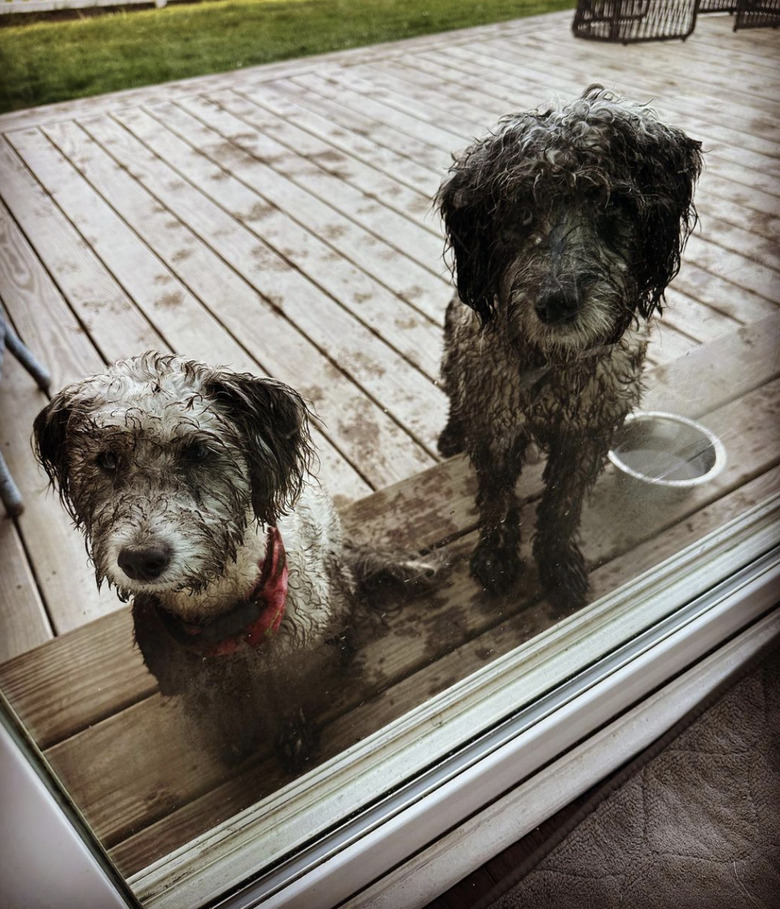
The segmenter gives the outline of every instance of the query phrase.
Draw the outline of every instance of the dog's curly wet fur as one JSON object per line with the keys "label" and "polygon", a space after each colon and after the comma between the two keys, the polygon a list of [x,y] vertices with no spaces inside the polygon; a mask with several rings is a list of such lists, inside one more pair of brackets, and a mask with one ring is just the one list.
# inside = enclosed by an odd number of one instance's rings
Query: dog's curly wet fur
{"label": "dog's curly wet fur", "polygon": [[679,269],[682,246],[697,220],[692,195],[702,165],[699,142],[660,122],[648,108],[620,99],[598,86],[591,86],[575,102],[505,117],[494,131],[457,157],[437,196],[452,254],[457,293],[446,314],[442,379],[450,401],[450,417],[438,443],[445,457],[466,449],[477,472],[481,536],[471,560],[472,575],[490,592],[506,592],[519,575],[520,518],[515,486],[532,440],[546,453],[545,490],[538,508],[533,550],[543,588],[555,607],[580,606],[587,600],[587,572],[577,539],[583,501],[604,466],[613,435],[641,398],[641,377],[651,317],[661,310],[665,289]]}
{"label": "dog's curly wet fur", "polygon": [[[412,559],[396,564],[376,552],[343,545],[341,523],[330,498],[308,472],[314,455],[309,434],[309,412],[299,394],[281,383],[150,351],[62,390],[35,419],[35,451],[77,525],[83,529],[99,583],[109,582],[123,600],[132,599],[136,640],[164,695],[181,695],[189,712],[226,757],[243,757],[260,737],[274,742],[286,768],[301,769],[317,743],[310,719],[343,684],[343,667],[352,652],[352,630],[359,604],[357,588],[381,575],[425,575],[425,564]],[[274,547],[269,534],[278,532],[286,561],[286,601],[279,627],[256,647],[242,641],[225,655],[192,647],[186,636],[216,637],[241,621],[251,602],[247,599]]]}

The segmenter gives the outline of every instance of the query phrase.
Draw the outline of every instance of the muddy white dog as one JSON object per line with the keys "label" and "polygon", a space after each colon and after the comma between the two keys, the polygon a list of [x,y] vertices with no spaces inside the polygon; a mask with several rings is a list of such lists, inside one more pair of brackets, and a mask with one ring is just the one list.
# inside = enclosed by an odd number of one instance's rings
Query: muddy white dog
{"label": "muddy white dog", "polygon": [[317,741],[310,718],[339,689],[344,665],[351,654],[358,585],[383,571],[416,571],[417,562],[392,564],[381,555],[343,545],[340,521],[330,498],[308,472],[312,458],[308,410],[297,392],[276,381],[150,352],[63,389],[37,417],[34,429],[36,453],[77,525],[83,529],[99,583],[108,581],[123,600],[132,599],[136,640],[164,695],[182,695],[190,713],[230,757],[245,755],[259,737],[273,741],[284,766],[295,771],[306,763]]}

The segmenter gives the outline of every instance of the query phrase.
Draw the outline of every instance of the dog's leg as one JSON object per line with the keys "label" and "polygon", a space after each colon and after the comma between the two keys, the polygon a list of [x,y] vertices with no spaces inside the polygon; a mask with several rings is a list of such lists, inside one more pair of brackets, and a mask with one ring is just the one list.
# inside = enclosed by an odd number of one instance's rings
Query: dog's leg
{"label": "dog's leg", "polygon": [[437,447],[440,454],[446,458],[456,455],[464,450],[464,433],[456,415],[453,412],[453,408],[451,404],[449,417],[445,427],[440,434],[437,443]]}
{"label": "dog's leg", "polygon": [[576,540],[584,499],[603,468],[609,447],[609,437],[584,438],[560,437],[552,441],[544,476],[545,490],[537,510],[537,527],[533,545],[533,553],[538,567],[540,579],[548,599],[556,609],[580,608],[587,602],[588,576],[584,558]]}
{"label": "dog's leg", "polygon": [[515,492],[515,487],[523,464],[528,441],[527,437],[521,437],[498,453],[494,447],[486,444],[471,455],[477,473],[478,483],[477,503],[481,520],[481,535],[471,559],[471,572],[487,591],[497,594],[503,593],[510,589],[516,580],[521,567],[518,552],[520,540],[520,526],[519,505]]}
{"label": "dog's leg", "polygon": [[456,338],[459,315],[464,308],[457,297],[449,303],[445,316],[442,366],[441,371],[442,387],[449,399],[449,413],[447,423],[439,436],[437,446],[440,454],[444,457],[450,457],[464,451],[466,435],[461,421],[460,406],[459,377],[462,378],[463,370],[461,347]]}

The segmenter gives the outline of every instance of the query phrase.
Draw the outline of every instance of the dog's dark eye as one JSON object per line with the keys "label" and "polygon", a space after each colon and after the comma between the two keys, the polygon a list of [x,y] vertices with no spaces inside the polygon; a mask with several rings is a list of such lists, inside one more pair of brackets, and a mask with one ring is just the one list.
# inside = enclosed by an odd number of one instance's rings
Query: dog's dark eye
{"label": "dog's dark eye", "polygon": [[196,442],[190,444],[183,448],[182,453],[182,460],[187,463],[196,464],[207,460],[211,454],[211,450],[203,443]]}
{"label": "dog's dark eye", "polygon": [[602,235],[607,241],[618,241],[630,224],[630,215],[627,204],[620,198],[613,200],[602,210],[598,219],[599,228]]}
{"label": "dog's dark eye", "polygon": [[516,205],[507,220],[498,224],[499,235],[504,242],[513,245],[519,242],[524,243],[533,229],[536,220],[533,209],[524,205]]}
{"label": "dog's dark eye", "polygon": [[109,473],[116,472],[119,466],[119,458],[116,452],[109,450],[105,450],[98,453],[96,457],[96,462],[101,469]]}
{"label": "dog's dark eye", "polygon": [[515,214],[514,218],[510,223],[512,228],[519,233],[524,234],[532,227],[536,219],[532,207],[525,205],[519,205],[515,210]]}
{"label": "dog's dark eye", "polygon": [[605,207],[605,211],[613,217],[624,218],[630,218],[633,210],[630,200],[621,195],[613,194],[608,201]]}

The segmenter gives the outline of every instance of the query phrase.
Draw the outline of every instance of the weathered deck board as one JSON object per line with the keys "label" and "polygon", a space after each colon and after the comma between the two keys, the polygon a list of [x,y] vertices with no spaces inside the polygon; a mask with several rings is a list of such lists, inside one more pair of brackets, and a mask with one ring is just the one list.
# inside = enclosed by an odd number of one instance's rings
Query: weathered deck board
{"label": "weathered deck board", "polygon": [[[258,337],[274,337],[275,344],[266,357],[274,356],[277,377],[285,362],[306,361],[315,379],[301,390],[310,397],[324,385],[347,395],[338,401],[339,406],[351,406],[352,384],[342,381],[327,359],[317,356],[317,352],[285,319],[280,319],[251,286],[221,260],[184,222],[175,218],[94,143],[81,134],[74,137],[75,126],[58,124],[53,128],[66,155],[80,139],[79,165],[92,184],[82,183],[66,158],[39,132],[14,133],[15,146],[27,164],[36,168],[43,185],[71,219],[94,237],[95,249],[148,319],[158,326],[161,339],[145,345],[166,349],[169,343],[191,356],[240,369],[257,369],[257,364],[245,352],[253,346],[247,339],[241,346],[236,340],[249,331]],[[96,315],[103,330],[117,332],[116,316],[111,311]],[[320,457],[339,465],[345,463],[323,440],[319,445]],[[227,333],[221,324],[232,317],[235,331]],[[125,221],[110,209],[125,213]],[[395,425],[388,425],[388,432],[397,433]],[[362,491],[360,482],[351,494]],[[103,189],[102,198],[92,187]]]}
{"label": "weathered deck board", "polygon": [[[554,70],[548,69],[541,53],[527,54],[527,48],[497,42],[476,49],[457,47],[413,58],[409,65],[409,75],[417,68],[430,75],[439,75],[447,87],[442,87],[440,104],[450,104],[453,96],[472,100],[478,108],[483,93],[504,101],[505,111],[521,109],[541,93],[568,95],[574,85],[583,86],[598,80],[638,98],[652,99],[652,104],[667,116],[685,120],[686,127],[692,135],[700,134],[709,140],[711,153],[717,161],[735,162],[739,167],[757,162],[775,164],[773,151],[776,147],[775,129],[764,124],[763,111],[756,111],[763,129],[771,134],[769,139],[745,125],[743,144],[739,145],[739,127],[723,126],[722,110],[706,111],[701,110],[699,92],[693,92],[694,100],[687,100],[683,86],[661,91],[654,75],[644,79],[638,76],[634,64],[625,65],[621,59],[614,66],[614,49],[606,59],[589,54],[583,64],[577,65],[583,54],[579,48],[561,53],[561,60]],[[489,64],[494,71],[488,84],[477,77]],[[522,82],[517,76],[522,66]],[[751,102],[743,99],[746,107]]]}
{"label": "weathered deck board", "polygon": [[[402,91],[413,92],[418,104],[442,109],[447,115],[471,121],[477,132],[484,132],[483,120],[485,110],[493,111],[497,117],[508,111],[522,108],[529,96],[537,95],[551,79],[546,79],[536,87],[525,87],[518,93],[515,67],[504,80],[498,76],[487,84],[477,78],[487,64],[487,56],[455,47],[450,53],[416,57],[403,67],[391,67],[383,62],[361,69],[370,85],[377,80],[384,86],[397,88],[400,98]],[[733,129],[726,132],[721,142],[713,142],[713,134],[723,134],[725,130],[716,123],[706,122],[689,114],[688,108],[672,100],[664,100],[669,116],[684,122],[690,134],[708,139],[708,149],[720,171],[733,174],[745,173],[745,169],[776,172],[777,160],[772,154],[777,142],[762,142],[761,147],[767,154],[759,154],[750,150],[751,136],[742,144],[748,148],[738,146],[738,131]],[[554,77],[547,91],[570,92],[571,76]],[[651,97],[645,85],[638,85],[631,93],[637,97]],[[579,84],[587,84],[588,76],[582,72]],[[401,84],[402,78],[410,82],[407,90]],[[722,157],[726,149],[735,160]],[[533,79],[541,79],[535,73]]]}
{"label": "weathered deck board", "polygon": [[[440,330],[434,322],[415,311],[411,305],[406,305],[368,274],[334,253],[333,248],[281,210],[269,204],[262,195],[248,185],[248,174],[241,172],[243,182],[236,177],[236,159],[243,160],[250,168],[253,159],[237,150],[233,158],[233,173],[223,170],[217,150],[208,156],[202,152],[219,138],[199,122],[172,105],[154,107],[153,112],[160,120],[141,110],[122,112],[116,118],[152,151],[164,158],[176,157],[178,173],[201,186],[205,194],[241,222],[247,229],[270,245],[280,257],[299,269],[338,304],[431,378],[438,374],[438,357],[433,356],[440,338]],[[323,317],[339,309],[317,293],[324,306]],[[399,318],[388,324],[387,309],[399,309]],[[317,322],[314,338],[319,339],[323,331]],[[179,136],[169,130],[173,122],[177,123]]]}
{"label": "weathered deck board", "polygon": [[[28,579],[25,587],[14,589],[2,603],[2,640],[6,657],[12,656],[39,642],[39,635],[51,627],[59,634],[119,607],[115,596],[107,590],[98,591],[81,542],[71,528],[69,518],[53,496],[44,495],[45,482],[31,459],[30,430],[33,419],[47,400],[19,365],[7,356],[4,363],[0,413],[5,460],[26,498],[26,511],[14,524],[5,519],[7,546],[13,546],[18,556],[33,560],[16,568]],[[51,366],[53,383],[64,384],[101,365],[100,358],[49,275],[4,206],[0,205],[0,237],[3,253],[0,257],[0,289],[6,311],[35,354],[42,358],[49,352],[57,352]],[[28,627],[31,637],[26,646],[20,631]],[[39,613],[38,596],[47,607],[48,615]],[[47,319],[35,317],[45,307]],[[33,605],[25,619],[24,604]],[[74,592],[72,597],[63,595],[66,588]]]}
{"label": "weathered deck board", "polygon": [[7,603],[14,603],[15,607],[4,619],[3,637],[0,641],[0,662],[4,662],[16,654],[30,650],[48,640],[53,633],[19,537],[13,525],[8,521],[0,523],[0,600]]}

